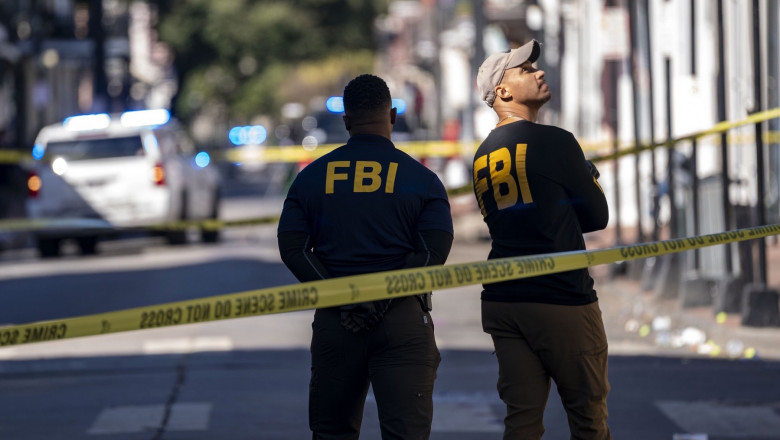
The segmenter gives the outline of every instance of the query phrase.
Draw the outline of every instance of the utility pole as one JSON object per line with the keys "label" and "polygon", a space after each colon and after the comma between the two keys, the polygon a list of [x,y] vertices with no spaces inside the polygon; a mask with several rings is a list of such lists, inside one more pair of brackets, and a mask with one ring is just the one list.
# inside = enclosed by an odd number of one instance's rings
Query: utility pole
{"label": "utility pole", "polygon": [[95,111],[108,111],[107,80],[105,70],[105,34],[102,23],[103,19],[103,7],[102,0],[90,0],[89,7],[89,34],[94,44],[93,86],[93,107],[95,107]]}
{"label": "utility pole", "polygon": [[[700,216],[699,207],[699,194],[698,163],[698,149],[697,140],[693,138],[692,143],[691,167],[690,169],[691,179],[693,228],[692,235],[699,235],[699,220]],[[697,72],[696,67],[696,10],[695,6],[697,0],[690,0],[690,72],[693,79],[695,79]],[[697,248],[693,253],[693,268],[698,271],[700,264],[700,252]]]}
{"label": "utility pole", "polygon": [[[655,115],[654,106],[653,63],[652,40],[652,34],[650,28],[650,11],[649,4],[650,0],[644,0],[644,13],[645,29],[647,44],[647,52],[649,87],[649,113],[650,135],[650,142],[655,144]],[[656,174],[657,168],[654,148],[651,152],[651,180],[653,191],[653,232],[652,237],[653,241],[659,241],[659,229],[657,219],[659,207],[658,198],[658,184]]]}
{"label": "utility pole", "polygon": [[[718,49],[717,101],[718,121],[722,122],[727,119],[726,104],[725,50],[723,6],[723,0],[717,0],[717,27]],[[732,212],[729,193],[730,187],[728,152],[728,138],[726,133],[722,132],[720,137],[721,151],[721,177],[724,230],[730,230],[732,226],[731,218]],[[731,245],[724,245],[725,271],[725,275],[733,274],[732,253]]]}
{"label": "utility pole", "polygon": [[638,75],[636,67],[637,24],[637,15],[634,2],[629,1],[627,6],[629,14],[629,31],[630,39],[629,66],[632,83],[633,113],[633,124],[635,151],[634,157],[635,175],[635,192],[637,219],[637,234],[636,243],[644,242],[644,236],[642,220],[641,187],[641,173],[640,169],[641,159],[639,152],[641,150],[640,117],[640,101],[638,79]]}
{"label": "utility pole", "polygon": [[[761,26],[761,19],[759,7],[759,0],[753,0],[753,45],[754,107],[753,112],[760,112],[762,108],[762,71],[760,38]],[[756,175],[757,185],[756,217],[758,225],[766,225],[766,212],[764,204],[766,197],[765,183],[764,156],[763,131],[761,122],[756,122],[755,127],[756,163],[757,171]],[[766,240],[762,238],[755,241],[758,251],[758,267],[757,276],[758,282],[766,286],[767,280]]]}

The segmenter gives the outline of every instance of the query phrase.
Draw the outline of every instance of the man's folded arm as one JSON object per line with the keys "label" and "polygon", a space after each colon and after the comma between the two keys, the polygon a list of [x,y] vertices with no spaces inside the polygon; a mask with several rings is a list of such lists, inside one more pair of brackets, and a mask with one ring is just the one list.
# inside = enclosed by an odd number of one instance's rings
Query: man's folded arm
{"label": "man's folded arm", "polygon": [[278,234],[278,245],[282,261],[300,282],[312,281],[330,278],[328,271],[323,264],[312,251],[313,248],[310,235],[304,232],[283,232]]}
{"label": "man's folded arm", "polygon": [[446,231],[433,229],[428,230],[423,230],[418,232],[418,239],[417,250],[408,256],[404,268],[410,268],[437,265],[441,265],[445,263],[450,252],[453,240],[453,235]]}

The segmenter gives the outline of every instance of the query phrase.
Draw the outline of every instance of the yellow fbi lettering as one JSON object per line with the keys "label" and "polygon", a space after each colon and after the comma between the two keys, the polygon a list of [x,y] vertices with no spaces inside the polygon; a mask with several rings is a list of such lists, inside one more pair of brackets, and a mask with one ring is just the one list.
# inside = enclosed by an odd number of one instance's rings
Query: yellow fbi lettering
{"label": "yellow fbi lettering", "polygon": [[335,194],[336,181],[353,181],[352,188],[352,192],[359,193],[374,192],[383,188],[384,193],[393,193],[395,180],[397,172],[398,163],[394,162],[390,162],[384,177],[384,183],[382,174],[383,168],[379,162],[373,161],[351,161],[333,161],[327,163],[327,168],[325,182],[325,194]]}
{"label": "yellow fbi lettering", "polygon": [[[518,201],[518,195],[524,204],[529,204],[533,202],[526,170],[527,144],[516,144],[514,161],[509,149],[505,147],[496,150],[488,154],[476,158],[474,162],[474,181],[479,205],[483,215],[486,215],[483,199],[483,195],[492,187],[493,195],[499,210],[514,206]],[[489,176],[480,178],[479,173],[485,169],[489,169]],[[517,178],[511,173],[513,162],[515,167]]]}

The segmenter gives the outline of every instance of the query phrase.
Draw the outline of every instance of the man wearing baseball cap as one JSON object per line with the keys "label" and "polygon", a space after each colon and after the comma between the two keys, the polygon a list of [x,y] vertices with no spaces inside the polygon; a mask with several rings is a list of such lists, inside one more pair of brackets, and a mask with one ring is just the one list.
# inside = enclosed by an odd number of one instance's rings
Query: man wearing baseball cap
{"label": "man wearing baseball cap", "polygon": [[[585,157],[574,136],[561,128],[536,123],[538,111],[552,97],[542,71],[533,66],[541,51],[540,43],[533,40],[518,48],[488,56],[478,71],[477,84],[482,100],[497,113],[498,123],[477,150],[473,163],[475,195],[491,236],[492,244],[488,259],[585,250],[583,233],[605,228],[608,221],[608,206],[603,192],[597,181],[598,171]],[[593,279],[586,268],[558,273],[483,285],[482,298],[482,328],[492,336],[499,367],[498,392],[506,407],[504,439],[540,439],[544,431],[543,415],[553,379],[567,414],[572,439],[611,439],[607,418],[607,342]]]}

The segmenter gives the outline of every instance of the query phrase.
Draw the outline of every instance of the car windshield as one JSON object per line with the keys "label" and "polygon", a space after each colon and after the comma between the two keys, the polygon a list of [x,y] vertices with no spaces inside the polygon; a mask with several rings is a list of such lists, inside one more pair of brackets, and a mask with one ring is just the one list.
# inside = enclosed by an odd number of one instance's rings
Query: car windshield
{"label": "car windshield", "polygon": [[46,146],[46,157],[50,158],[61,157],[69,161],[135,156],[142,156],[144,153],[142,142],[139,136],[103,139],[85,139],[69,141],[51,142]]}

